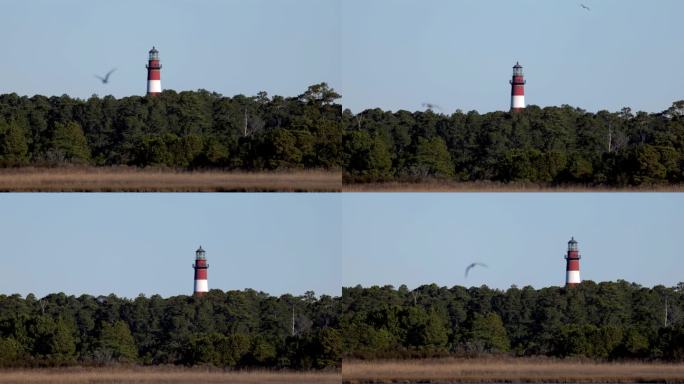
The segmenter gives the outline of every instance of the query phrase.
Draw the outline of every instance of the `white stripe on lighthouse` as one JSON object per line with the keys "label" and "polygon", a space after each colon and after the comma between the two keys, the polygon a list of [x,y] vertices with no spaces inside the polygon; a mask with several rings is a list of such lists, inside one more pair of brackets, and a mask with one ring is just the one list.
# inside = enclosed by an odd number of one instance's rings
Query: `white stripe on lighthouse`
{"label": "white stripe on lighthouse", "polygon": [[195,280],[194,283],[194,292],[208,292],[208,282],[205,278],[205,280]]}
{"label": "white stripe on lighthouse", "polygon": [[580,284],[581,282],[580,275],[580,271],[578,270],[568,270],[566,273],[566,284]]}
{"label": "white stripe on lighthouse", "polygon": [[150,93],[161,93],[161,84],[160,80],[148,80],[147,88],[147,92]]}
{"label": "white stripe on lighthouse", "polygon": [[511,101],[511,108],[525,108],[525,106],[524,95],[513,95]]}

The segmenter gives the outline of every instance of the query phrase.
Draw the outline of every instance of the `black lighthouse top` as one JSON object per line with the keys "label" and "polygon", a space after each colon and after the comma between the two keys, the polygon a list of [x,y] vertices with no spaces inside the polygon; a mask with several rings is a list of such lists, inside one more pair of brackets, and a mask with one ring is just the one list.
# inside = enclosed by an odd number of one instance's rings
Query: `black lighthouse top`
{"label": "black lighthouse top", "polygon": [[522,66],[518,63],[517,61],[515,66],[513,66],[513,76],[523,76]]}
{"label": "black lighthouse top", "polygon": [[577,243],[579,242],[575,241],[574,237],[571,237],[571,239],[568,243],[568,247],[567,254],[563,257],[567,260],[577,260],[581,259],[581,255],[579,253],[578,247]]}
{"label": "black lighthouse top", "polygon": [[149,52],[149,60],[159,60],[158,50],[153,46],[153,47]]}
{"label": "black lighthouse top", "polygon": [[205,259],[205,250],[200,246],[196,251],[196,259]]}

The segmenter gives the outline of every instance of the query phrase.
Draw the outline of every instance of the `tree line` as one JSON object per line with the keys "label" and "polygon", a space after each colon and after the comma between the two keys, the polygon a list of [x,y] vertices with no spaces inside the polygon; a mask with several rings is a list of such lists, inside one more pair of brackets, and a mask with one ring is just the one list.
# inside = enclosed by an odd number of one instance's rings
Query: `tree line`
{"label": "tree line", "polygon": [[607,185],[619,186],[683,182],[684,178],[684,101],[677,101],[668,109],[658,113],[632,112],[628,107],[616,112],[600,111],[594,114],[567,105],[542,108],[532,105],[516,113],[498,111],[484,114],[458,111],[450,115],[426,111],[410,112],[402,110],[395,112],[371,109],[355,114],[335,103],[341,96],[324,83],[313,85],[296,97],[269,96],[265,91],[250,97],[242,95],[228,97],[203,90],[176,92],[170,89],[154,97],[131,96],[119,99],[109,96],[80,100],[64,95],[60,97],[0,95],[0,167],[77,164],[101,166],[114,165],[174,167],[184,169],[211,168],[249,170],[253,171],[304,168],[344,169],[344,182],[417,181],[433,178],[463,181],[528,182],[558,185],[565,184]]}
{"label": "tree line", "polygon": [[230,368],[256,367],[298,369],[321,369],[340,366],[341,352],[341,335],[339,329],[339,297],[321,296],[317,298],[312,291],[300,296],[285,295],[277,297],[253,290],[229,291],[211,290],[205,297],[177,296],[164,299],[158,295],[147,297],[141,295],[133,299],[119,298],[114,295],[94,297],[89,295],[69,296],[62,293],[51,294],[39,300],[32,293],[23,298],[19,295],[0,295],[0,366],[7,367],[35,366],[96,365],[117,363],[207,365]]}
{"label": "tree line", "polygon": [[265,91],[251,97],[238,95],[231,98],[203,90],[178,92],[167,90],[154,97],[131,96],[117,99],[112,96],[99,97],[95,95],[85,101],[64,95],[60,97],[0,95],[0,166],[11,167],[27,165],[50,166],[69,164],[95,165],[161,166],[187,169],[212,168],[250,170],[270,170],[300,168],[317,168],[332,169],[340,167],[341,131],[340,126],[341,106],[334,101],[341,97],[324,83],[312,85],[298,97],[268,96]]}
{"label": "tree line", "polygon": [[342,115],[344,177],[346,182],[417,181],[432,178],[460,181],[528,182],[557,185],[571,184],[626,186],[668,183],[681,183],[684,179],[684,100],[673,103],[672,107],[659,113],[633,112],[628,107],[613,113],[604,110],[594,113],[568,106],[542,108],[532,105],[518,112],[495,112],[480,114],[476,111],[465,112],[457,111],[449,116],[431,110],[412,112],[402,110],[395,112],[371,109],[355,114],[346,109]]}
{"label": "tree line", "polygon": [[514,286],[506,290],[491,289],[486,286],[468,288],[457,286],[451,288],[425,285],[410,291],[405,285],[396,289],[392,286],[364,288],[360,286],[343,288],[341,325],[344,356],[359,358],[394,358],[448,356],[475,356],[481,354],[508,354],[518,356],[584,357],[595,359],[641,359],[684,360],[684,282],[670,288],[659,286],[648,288],[624,281],[596,283],[584,280],[579,286],[569,288],[549,287],[536,290],[529,286],[521,289]]}

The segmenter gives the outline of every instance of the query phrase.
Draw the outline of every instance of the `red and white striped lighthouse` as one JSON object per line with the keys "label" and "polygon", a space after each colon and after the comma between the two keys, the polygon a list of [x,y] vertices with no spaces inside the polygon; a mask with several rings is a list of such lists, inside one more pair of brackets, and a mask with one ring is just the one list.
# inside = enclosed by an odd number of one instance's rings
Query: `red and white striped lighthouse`
{"label": "red and white striped lighthouse", "polygon": [[573,236],[568,243],[567,255],[564,257],[567,261],[566,270],[566,287],[574,286],[581,283],[579,261],[581,257],[578,250],[577,241],[576,242]]}
{"label": "red and white striped lighthouse", "polygon": [[517,61],[516,64],[513,68],[513,72],[512,79],[510,82],[511,86],[511,111],[517,111],[525,108],[524,89],[524,85],[526,82],[524,79],[522,68],[523,68]]}
{"label": "red and white striped lighthouse", "polygon": [[145,67],[148,69],[147,92],[147,96],[156,95],[161,93],[160,70],[162,67],[160,63],[159,58],[158,50],[154,47],[149,51],[149,58],[148,63]]}
{"label": "red and white striped lighthouse", "polygon": [[207,270],[209,266],[206,261],[205,252],[201,246],[196,250],[196,257],[195,264],[193,264],[194,274],[194,296],[201,296],[207,293],[208,289]]}

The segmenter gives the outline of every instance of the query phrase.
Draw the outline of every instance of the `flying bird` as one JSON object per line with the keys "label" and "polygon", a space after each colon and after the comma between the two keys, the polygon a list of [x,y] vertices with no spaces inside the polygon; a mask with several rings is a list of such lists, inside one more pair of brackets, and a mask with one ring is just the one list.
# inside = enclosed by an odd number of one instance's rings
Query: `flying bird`
{"label": "flying bird", "polygon": [[430,110],[436,109],[441,110],[441,107],[435,104],[430,103],[426,102],[422,103],[422,106]]}
{"label": "flying bird", "polygon": [[109,82],[109,78],[112,73],[117,69],[115,68],[111,70],[104,76],[106,77],[100,77],[102,76],[95,75],[96,78],[100,79],[103,84],[107,84]]}
{"label": "flying bird", "polygon": [[467,267],[465,270],[465,276],[467,279],[470,270],[476,266],[487,267],[488,267],[486,264],[477,262],[475,262],[471,264],[467,266]]}
{"label": "flying bird", "polygon": [[587,11],[591,11],[591,9],[587,6],[583,4],[580,3],[579,5],[583,8],[587,10]]}

